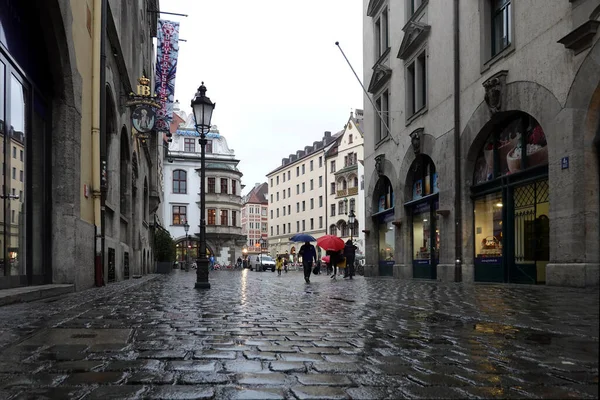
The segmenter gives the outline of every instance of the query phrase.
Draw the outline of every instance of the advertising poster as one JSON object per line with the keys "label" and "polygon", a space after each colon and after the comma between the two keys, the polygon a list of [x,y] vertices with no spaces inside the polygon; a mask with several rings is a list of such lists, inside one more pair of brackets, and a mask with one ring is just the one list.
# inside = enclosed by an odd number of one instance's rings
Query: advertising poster
{"label": "advertising poster", "polygon": [[175,80],[178,54],[179,28],[179,23],[171,21],[159,19],[158,23],[157,42],[157,57],[156,68],[155,91],[158,101],[161,106],[156,113],[156,128],[160,131],[168,131],[172,118],[174,98]]}
{"label": "advertising poster", "polygon": [[423,193],[423,189],[422,180],[418,179],[420,180],[416,180],[413,185],[413,199],[417,199],[422,197]]}

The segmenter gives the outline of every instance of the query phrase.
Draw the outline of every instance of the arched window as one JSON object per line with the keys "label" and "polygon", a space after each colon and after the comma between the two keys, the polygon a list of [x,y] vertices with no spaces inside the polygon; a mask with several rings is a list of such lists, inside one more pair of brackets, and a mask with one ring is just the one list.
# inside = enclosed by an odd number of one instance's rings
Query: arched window
{"label": "arched window", "polygon": [[333,223],[331,226],[330,224],[329,230],[329,234],[332,235],[336,235],[337,233],[337,229],[335,225]]}
{"label": "arched window", "polygon": [[344,180],[342,182],[342,189],[345,190],[347,189],[347,182],[348,181]]}
{"label": "arched window", "polygon": [[186,171],[182,170],[176,170],[174,171],[173,172],[173,193],[178,194],[186,194],[187,192],[187,175]]}
{"label": "arched window", "polygon": [[348,224],[344,221],[343,221],[340,223],[341,237],[346,237],[350,236],[349,233]]}
{"label": "arched window", "polygon": [[358,187],[359,183],[358,177],[355,176],[353,180],[353,187]]}

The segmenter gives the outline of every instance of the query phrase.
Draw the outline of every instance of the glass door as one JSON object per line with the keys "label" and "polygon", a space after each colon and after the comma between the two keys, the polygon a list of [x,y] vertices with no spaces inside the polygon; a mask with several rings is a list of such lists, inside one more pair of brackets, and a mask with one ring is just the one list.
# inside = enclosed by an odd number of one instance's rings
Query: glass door
{"label": "glass door", "polygon": [[412,211],[412,228],[413,250],[413,278],[428,279],[437,279],[437,265],[439,258],[439,251],[440,239],[438,225],[437,223],[438,217],[435,212],[438,202],[430,200],[413,206]]}

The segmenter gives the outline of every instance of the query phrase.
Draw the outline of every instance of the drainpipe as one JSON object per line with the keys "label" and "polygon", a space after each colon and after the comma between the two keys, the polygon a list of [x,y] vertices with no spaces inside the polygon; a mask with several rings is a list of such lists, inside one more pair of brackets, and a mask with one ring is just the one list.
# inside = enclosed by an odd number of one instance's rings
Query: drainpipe
{"label": "drainpipe", "polygon": [[461,171],[460,130],[460,56],[459,25],[459,6],[460,0],[454,0],[453,18],[454,30],[454,127],[454,145],[455,193],[454,205],[455,215],[455,259],[454,282],[462,282],[462,213],[461,190],[462,186]]}
{"label": "drainpipe", "polygon": [[103,274],[106,263],[105,244],[105,205],[108,185],[107,176],[107,124],[106,117],[107,113],[106,104],[106,49],[107,27],[108,0],[102,0],[101,11],[101,32],[100,55],[100,138],[101,196],[101,247],[102,283],[104,286],[104,279]]}
{"label": "drainpipe", "polygon": [[103,87],[105,80],[105,55],[103,51],[106,21],[106,0],[94,0],[93,42],[92,67],[92,156],[92,182],[95,232],[94,249],[95,255],[94,264],[95,268],[94,279],[96,286],[103,286],[104,229],[102,206],[102,182],[101,153],[102,133],[105,128],[104,118],[105,114],[105,91]]}

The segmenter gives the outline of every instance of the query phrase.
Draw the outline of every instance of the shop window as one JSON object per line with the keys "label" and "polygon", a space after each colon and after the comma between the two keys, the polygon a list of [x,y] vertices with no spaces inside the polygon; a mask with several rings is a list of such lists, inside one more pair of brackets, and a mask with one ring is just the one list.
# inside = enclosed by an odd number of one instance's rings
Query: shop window
{"label": "shop window", "polygon": [[393,266],[394,262],[395,246],[395,227],[392,223],[394,214],[390,213],[381,218],[378,225],[379,236],[378,240],[379,250],[379,261],[380,265]]}
{"label": "shop window", "polygon": [[440,239],[438,226],[439,218],[431,212],[431,204],[427,202],[418,205],[413,208],[412,214],[413,236],[413,261],[415,265],[436,265],[439,258]]}
{"label": "shop window", "polygon": [[503,240],[503,232],[502,213],[503,207],[502,198],[502,194],[498,192],[476,199],[474,203],[474,219],[475,233],[474,242],[476,262],[491,264],[501,264]]}
{"label": "shop window", "polygon": [[432,160],[427,155],[419,155],[413,164],[412,168],[413,172],[413,179],[412,200],[417,200],[429,195],[434,194],[439,192],[438,181],[438,176],[435,170],[435,166]]}
{"label": "shop window", "polygon": [[526,169],[548,164],[548,151],[546,138],[543,130],[539,123],[532,117],[524,113],[516,113],[511,117],[498,124],[494,130],[488,137],[476,160],[473,181],[475,185],[483,183],[505,175],[514,174]]}
{"label": "shop window", "polygon": [[379,180],[376,188],[375,192],[379,194],[376,206],[377,214],[393,208],[394,202],[394,192],[389,179],[385,178]]}

